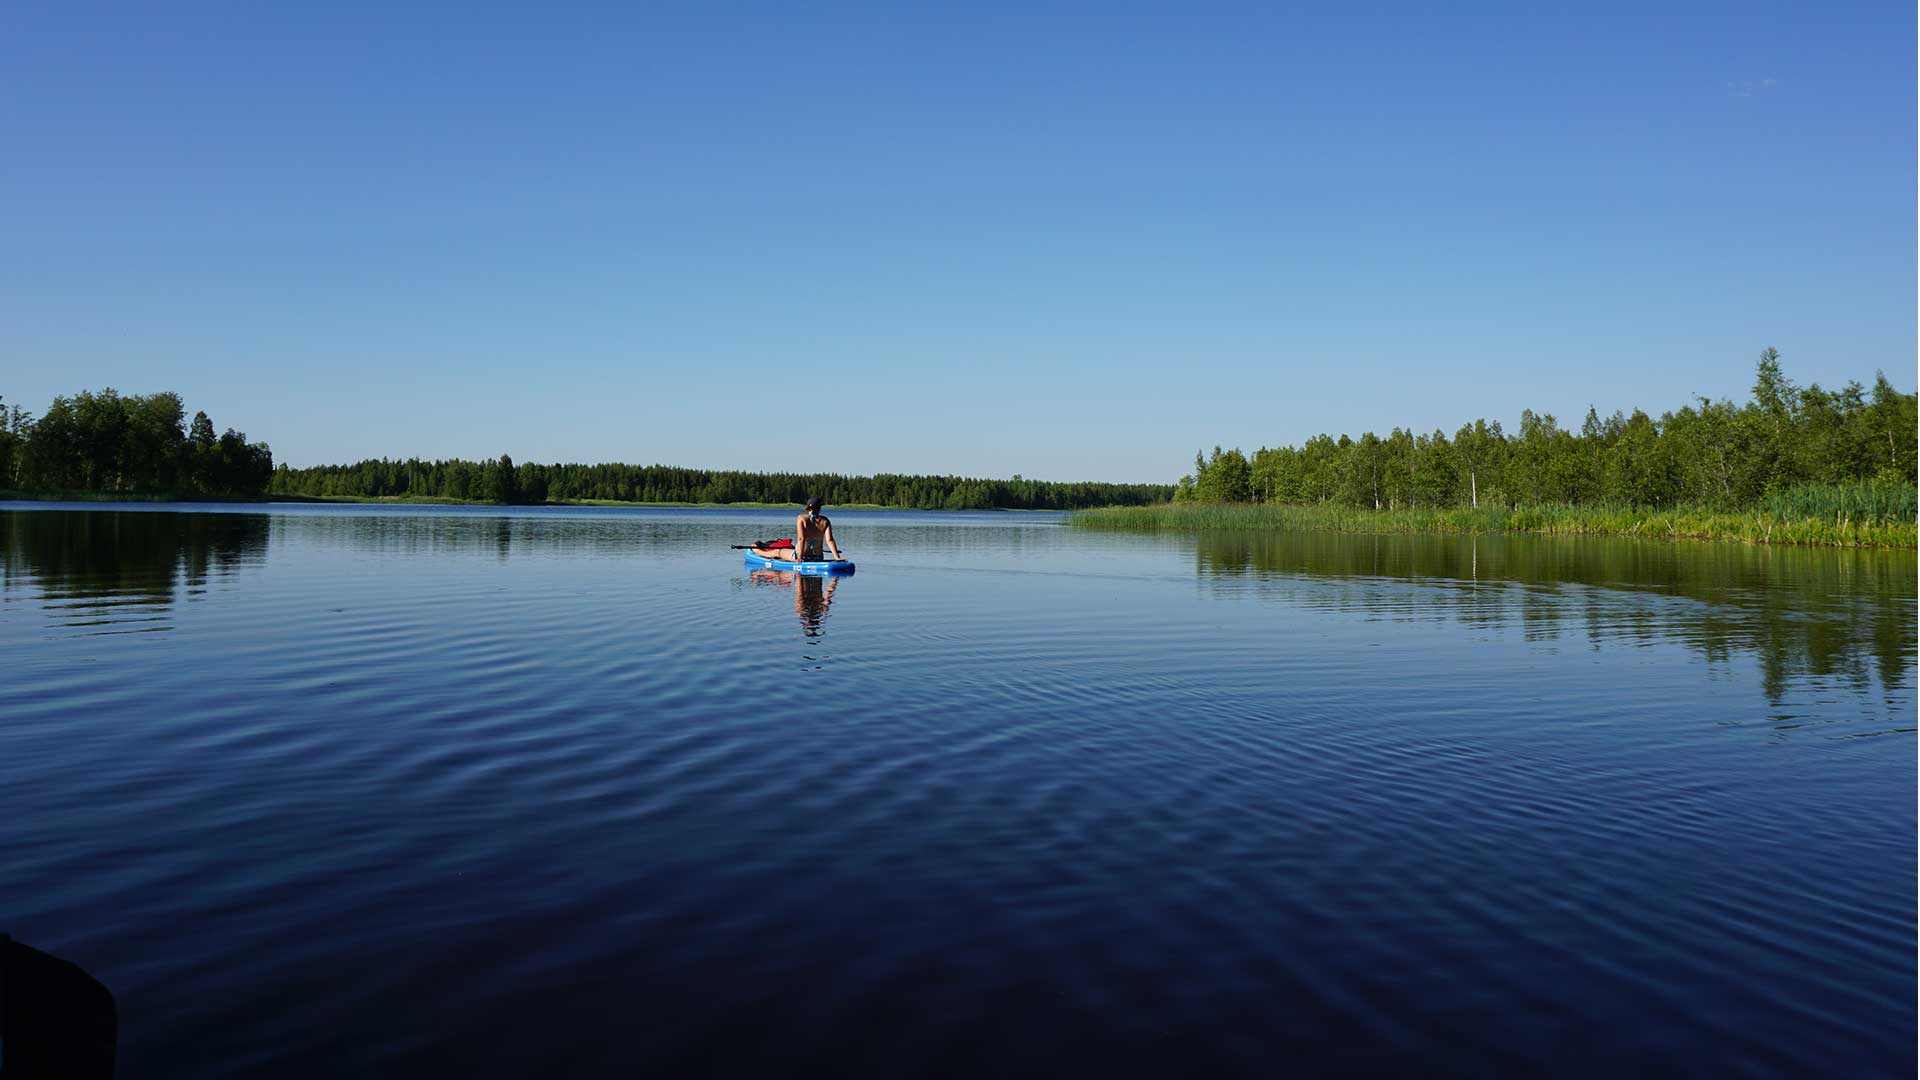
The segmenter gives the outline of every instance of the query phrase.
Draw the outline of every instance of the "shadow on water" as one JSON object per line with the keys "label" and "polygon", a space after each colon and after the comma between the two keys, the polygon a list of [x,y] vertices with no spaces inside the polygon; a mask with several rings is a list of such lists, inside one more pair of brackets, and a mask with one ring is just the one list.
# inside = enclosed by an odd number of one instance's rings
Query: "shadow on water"
{"label": "shadow on water", "polygon": [[0,1076],[25,1080],[40,1077],[68,1080],[109,1080],[114,1074],[117,1055],[118,1008],[111,990],[74,963],[27,946],[0,932],[0,1056]]}
{"label": "shadow on water", "polygon": [[[1191,540],[1201,579],[1217,590],[1238,590],[1290,580],[1315,583],[1307,593],[1281,590],[1289,603],[1369,612],[1388,619],[1449,619],[1468,626],[1519,625],[1529,642],[1582,637],[1592,645],[1679,642],[1715,663],[1751,654],[1760,665],[1764,693],[1778,705],[1796,680],[1810,677],[1837,682],[1861,693],[1907,689],[1914,684],[1917,578],[1913,553],[1814,549],[1728,544],[1670,544],[1631,539],[1485,536],[1375,536],[1236,532],[1199,534]],[[1418,591],[1380,586],[1417,583]]]}
{"label": "shadow on water", "polygon": [[162,612],[184,594],[189,598],[201,595],[210,583],[264,561],[269,543],[269,518],[264,515],[78,511],[0,512],[0,592],[11,592],[34,582],[40,600],[67,613],[65,625],[81,626],[138,621],[137,612]]}

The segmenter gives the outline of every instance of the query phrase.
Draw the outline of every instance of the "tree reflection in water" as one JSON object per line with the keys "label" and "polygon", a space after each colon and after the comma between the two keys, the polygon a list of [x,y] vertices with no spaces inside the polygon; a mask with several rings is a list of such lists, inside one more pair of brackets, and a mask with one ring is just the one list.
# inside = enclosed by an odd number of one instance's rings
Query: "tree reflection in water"
{"label": "tree reflection in water", "polygon": [[[1819,678],[1868,695],[1911,686],[1915,675],[1916,569],[1912,552],[1811,549],[1725,543],[1675,543],[1619,538],[1208,532],[1191,537],[1199,573],[1208,586],[1314,607],[1369,610],[1379,617],[1412,620],[1444,618],[1487,627],[1518,624],[1528,641],[1547,641],[1582,632],[1593,645],[1677,642],[1715,663],[1746,653],[1758,659],[1766,697],[1778,706],[1796,681]],[[1290,579],[1312,588],[1274,588]]]}
{"label": "tree reflection in water", "polygon": [[12,594],[34,583],[34,594],[45,607],[61,609],[58,625],[85,626],[164,621],[164,612],[183,594],[189,601],[205,594],[209,583],[265,561],[272,522],[268,515],[75,510],[36,511],[0,513],[0,593]]}

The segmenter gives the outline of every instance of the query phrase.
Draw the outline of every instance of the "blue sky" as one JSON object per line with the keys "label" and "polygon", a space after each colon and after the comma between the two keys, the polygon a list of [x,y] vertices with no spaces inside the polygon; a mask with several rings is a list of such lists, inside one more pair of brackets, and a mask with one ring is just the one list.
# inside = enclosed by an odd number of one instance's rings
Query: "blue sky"
{"label": "blue sky", "polygon": [[171,389],[299,465],[411,454],[783,469],[1173,481],[1203,445],[1281,445],[1324,431],[1454,428],[1474,416],[1675,408],[1696,394],[1745,399],[1757,353],[1773,344],[1799,382],[1916,381],[1915,11],[1912,3],[1852,5],[950,5],[942,12],[844,6],[453,5],[60,4],[0,7],[0,395],[34,409],[78,388]]}

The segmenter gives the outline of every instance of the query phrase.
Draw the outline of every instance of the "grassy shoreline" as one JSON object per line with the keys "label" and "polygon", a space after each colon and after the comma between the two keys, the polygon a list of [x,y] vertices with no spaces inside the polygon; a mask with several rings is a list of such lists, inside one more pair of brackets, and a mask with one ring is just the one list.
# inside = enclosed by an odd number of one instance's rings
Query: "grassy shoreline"
{"label": "grassy shoreline", "polygon": [[1904,549],[1920,547],[1914,521],[1858,520],[1843,514],[1830,518],[1779,516],[1763,511],[1728,513],[1685,507],[1667,510],[1573,507],[1526,507],[1510,509],[1372,510],[1334,506],[1175,503],[1144,507],[1119,507],[1076,512],[1069,517],[1069,525],[1088,528],[1137,531],[1201,529],[1409,534],[1418,533],[1457,534],[1531,533],[1537,534],[1614,536],[1830,547]]}

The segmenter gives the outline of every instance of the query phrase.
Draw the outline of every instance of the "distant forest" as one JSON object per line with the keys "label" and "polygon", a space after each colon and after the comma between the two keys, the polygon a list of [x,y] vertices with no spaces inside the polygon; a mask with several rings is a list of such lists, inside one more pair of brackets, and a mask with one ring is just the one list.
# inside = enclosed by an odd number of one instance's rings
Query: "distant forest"
{"label": "distant forest", "polygon": [[712,503],[800,503],[816,495],[831,505],[866,504],[915,509],[1074,509],[1166,503],[1173,495],[1173,485],[1045,482],[1025,479],[993,480],[949,476],[759,473],[619,464],[515,464],[507,455],[491,461],[384,459],[298,469],[274,466],[270,447],[230,428],[217,436],[205,411],[187,421],[179,394],[123,395],[111,388],[59,398],[39,417],[0,398],[0,490],[60,495],[91,494],[173,497],[295,496],[412,497],[500,503],[537,503],[589,500]]}
{"label": "distant forest", "polygon": [[1640,410],[1603,417],[1590,407],[1578,431],[1563,429],[1553,415],[1522,411],[1518,432],[1507,433],[1496,420],[1475,419],[1449,436],[1441,430],[1421,434],[1397,427],[1387,436],[1316,435],[1299,446],[1257,449],[1250,458],[1237,449],[1196,455],[1193,472],[1179,481],[1175,501],[1350,505],[1374,509],[1610,505],[1664,508],[1683,504],[1741,511],[1775,495],[1812,486],[1868,486],[1900,496],[1910,508],[1916,480],[1916,395],[1898,392],[1881,373],[1870,390],[1855,381],[1838,390],[1795,386],[1783,373],[1778,352],[1770,347],[1760,357],[1751,401],[1744,405],[1705,398],[1655,419]]}
{"label": "distant forest", "polygon": [[57,397],[39,418],[17,405],[8,407],[0,397],[0,489],[54,493],[86,493],[200,496],[253,495],[265,490],[274,468],[268,444],[248,441],[246,435],[231,428],[218,435],[206,412],[196,412],[189,423],[179,394],[122,395],[110,387],[98,393],[84,391],[71,397]]}
{"label": "distant forest", "polygon": [[830,505],[865,504],[914,509],[1022,509],[1067,510],[1100,506],[1161,504],[1172,498],[1173,485],[1046,482],[1025,479],[993,480],[946,476],[880,474],[865,476],[717,471],[659,465],[599,464],[516,464],[505,455],[495,461],[373,459],[350,465],[274,470],[270,490],[274,494],[314,496],[419,496],[503,503],[534,503],[591,500],[709,503],[749,502],[795,504],[817,495]]}
{"label": "distant forest", "polygon": [[1602,417],[1591,407],[1577,432],[1562,427],[1553,415],[1522,411],[1518,431],[1510,434],[1496,421],[1477,419],[1454,432],[1318,435],[1300,445],[1196,454],[1193,471],[1176,485],[1075,483],[938,476],[760,473],[621,464],[516,464],[507,455],[491,461],[384,459],[298,469],[274,467],[270,448],[229,427],[219,435],[204,411],[188,421],[178,394],[121,395],[112,389],[57,398],[39,418],[0,399],[0,488],[17,492],[198,496],[412,497],[502,503],[608,501],[795,504],[817,495],[829,503],[924,509],[1079,509],[1181,502],[1328,504],[1383,509],[1608,505],[1661,508],[1685,505],[1739,511],[1804,489],[1848,486],[1891,494],[1911,508],[1916,481],[1916,395],[1897,391],[1881,373],[1870,389],[1854,381],[1837,390],[1796,386],[1784,375],[1777,350],[1767,349],[1758,363],[1752,399],[1744,405],[1704,398],[1654,419],[1641,410]]}

